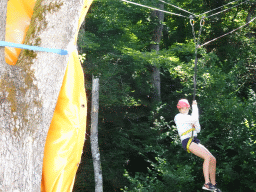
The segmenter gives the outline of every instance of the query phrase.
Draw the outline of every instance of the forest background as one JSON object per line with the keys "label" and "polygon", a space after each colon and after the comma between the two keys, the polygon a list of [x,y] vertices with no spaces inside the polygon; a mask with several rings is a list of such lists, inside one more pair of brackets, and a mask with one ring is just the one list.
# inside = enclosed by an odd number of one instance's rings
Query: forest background
{"label": "forest background", "polygon": [[[137,6],[116,0],[95,0],[92,5],[79,35],[79,50],[85,73],[88,101],[90,106],[91,96],[91,83],[92,75],[100,77],[99,143],[104,183],[104,191],[154,191],[158,192],[171,191],[175,192],[200,191],[204,181],[202,169],[202,159],[185,152],[182,148],[173,119],[178,112],[176,108],[177,101],[181,98],[187,98],[191,103],[193,92],[193,82],[195,51],[195,46],[190,21],[187,17],[191,15],[161,1],[153,0],[134,0],[134,2],[161,9],[186,16],[182,17],[166,13],[162,16],[150,9]],[[254,21],[244,27],[230,34],[212,42],[198,49],[197,84],[196,99],[198,103],[200,115],[201,132],[198,137],[217,159],[217,181],[222,191],[232,191],[243,192],[256,191],[256,112],[255,108],[256,100],[256,69],[255,65],[256,51],[255,39],[256,31],[256,23]],[[223,6],[232,1],[220,0],[216,1],[208,0],[166,0],[166,2],[182,8],[197,15],[222,6],[220,9],[195,18],[195,32],[198,37],[201,16],[213,16],[206,17],[200,40],[201,44],[220,36],[241,26],[250,21],[256,16],[255,1],[236,1],[226,6]],[[90,146],[90,107],[88,112],[88,124],[86,140],[81,164],[78,172],[74,192],[94,191],[94,180],[93,167]],[[228,8],[230,9],[215,15],[211,15]],[[155,71],[160,75],[155,79]]]}

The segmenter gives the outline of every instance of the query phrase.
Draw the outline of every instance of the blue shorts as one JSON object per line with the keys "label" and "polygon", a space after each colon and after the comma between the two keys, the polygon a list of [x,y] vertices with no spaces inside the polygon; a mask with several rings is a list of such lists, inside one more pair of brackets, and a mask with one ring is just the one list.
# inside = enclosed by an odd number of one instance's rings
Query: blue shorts
{"label": "blue shorts", "polygon": [[[187,151],[187,144],[190,138],[187,138],[182,141],[182,146],[185,151]],[[200,142],[200,140],[196,137],[194,137],[192,141],[193,142],[197,143],[198,145]]]}

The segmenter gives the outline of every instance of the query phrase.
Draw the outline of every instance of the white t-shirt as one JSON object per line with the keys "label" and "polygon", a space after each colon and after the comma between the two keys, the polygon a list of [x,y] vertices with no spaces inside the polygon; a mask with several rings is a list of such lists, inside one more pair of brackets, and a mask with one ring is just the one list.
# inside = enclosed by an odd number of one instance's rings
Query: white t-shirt
{"label": "white t-shirt", "polygon": [[201,129],[199,122],[199,114],[197,105],[192,105],[192,114],[190,115],[180,113],[175,116],[174,120],[181,140],[182,141],[187,138],[189,138],[192,136],[192,132],[190,132],[185,135],[181,136],[182,134],[192,128],[193,124],[194,125],[196,130],[194,131],[193,132],[193,136],[197,137],[197,133],[199,133]]}

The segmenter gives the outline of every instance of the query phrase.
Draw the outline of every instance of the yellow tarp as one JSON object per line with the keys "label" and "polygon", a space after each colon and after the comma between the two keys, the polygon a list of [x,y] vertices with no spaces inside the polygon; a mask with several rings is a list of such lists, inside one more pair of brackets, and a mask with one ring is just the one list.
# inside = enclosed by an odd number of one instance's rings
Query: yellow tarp
{"label": "yellow tarp", "polygon": [[[87,103],[84,85],[84,74],[79,60],[77,51],[73,51],[70,55],[62,86],[53,117],[48,133],[45,146],[43,165],[43,170],[41,188],[41,192],[71,192],[73,188],[76,173],[81,157],[84,142],[86,127]],[[36,0],[9,0],[7,10],[6,41],[23,44],[27,30],[28,29]],[[6,58],[6,62],[11,65],[15,65],[18,57],[20,53],[20,49],[6,47],[5,52]],[[77,40],[78,31],[93,0],[84,0],[84,4],[81,8],[81,14],[79,20],[79,24],[75,40]]]}

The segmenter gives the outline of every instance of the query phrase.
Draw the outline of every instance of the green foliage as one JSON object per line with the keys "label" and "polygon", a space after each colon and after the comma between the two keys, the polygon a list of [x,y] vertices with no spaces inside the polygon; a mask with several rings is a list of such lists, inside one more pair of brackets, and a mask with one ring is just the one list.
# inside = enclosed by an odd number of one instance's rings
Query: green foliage
{"label": "green foliage", "polygon": [[[168,190],[171,191],[179,191],[183,190],[187,191],[191,188],[194,181],[193,171],[191,166],[185,164],[188,162],[182,162],[175,158],[181,155],[178,150],[175,157],[169,151],[176,151],[179,147],[179,142],[177,136],[177,131],[173,128],[169,127],[169,123],[165,121],[164,117],[160,116],[159,120],[156,119],[154,123],[154,127],[151,128],[151,130],[159,131],[164,128],[172,130],[161,134],[155,138],[157,141],[157,146],[152,143],[145,145],[146,153],[153,152],[157,155],[154,161],[150,161],[152,169],[148,169],[148,174],[146,175],[142,173],[138,173],[132,178],[126,170],[124,176],[130,180],[131,184],[128,188],[127,185],[122,191],[156,191],[160,192]],[[163,110],[164,106],[159,106],[159,111]],[[166,142],[169,141],[171,137],[172,142]]]}
{"label": "green foliage", "polygon": [[[189,20],[171,15],[165,14],[163,33],[159,52],[149,52],[155,21],[151,16],[151,10],[118,1],[109,1],[101,0],[94,2],[89,12],[84,26],[79,35],[79,46],[87,80],[86,84],[87,90],[90,96],[90,78],[92,74],[100,77],[99,139],[104,180],[104,191],[152,191],[163,192],[167,189],[174,192],[199,191],[204,183],[202,168],[203,161],[194,155],[186,153],[182,148],[173,119],[177,112],[176,107],[178,99],[185,98],[192,100],[195,51],[194,41]],[[217,159],[217,181],[223,191],[255,191],[256,131],[255,121],[256,117],[255,107],[256,103],[255,61],[256,57],[255,34],[255,22],[248,26],[198,49],[197,87],[196,98],[199,104],[201,131],[198,137]],[[201,43],[211,40],[244,24],[252,4],[248,3],[215,16],[206,19],[201,38]],[[168,2],[197,14],[207,11],[228,3],[224,1],[175,1]],[[157,104],[152,102],[152,64],[161,69],[161,102]],[[90,176],[89,182],[93,182],[91,164],[85,164],[86,170]],[[136,2],[155,7],[154,1],[144,0],[137,0]],[[80,179],[78,185],[88,189],[93,189],[92,184],[83,184]],[[175,8],[165,5],[165,10],[180,13]],[[195,28],[197,34],[199,29],[199,20],[196,19]],[[139,158],[144,160],[142,164],[137,163]]]}

